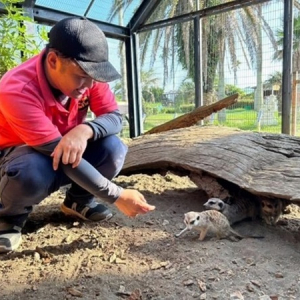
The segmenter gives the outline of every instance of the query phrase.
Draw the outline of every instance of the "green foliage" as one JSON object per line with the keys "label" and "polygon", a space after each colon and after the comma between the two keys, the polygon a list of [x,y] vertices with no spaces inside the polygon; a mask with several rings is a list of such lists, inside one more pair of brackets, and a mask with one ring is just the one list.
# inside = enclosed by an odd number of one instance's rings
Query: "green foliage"
{"label": "green foliage", "polygon": [[160,102],[162,98],[164,91],[161,87],[153,86],[150,88],[150,92],[153,94],[155,101],[156,102]]}
{"label": "green foliage", "polygon": [[34,26],[34,22],[30,17],[26,16],[25,11],[21,8],[22,0],[1,0],[1,3],[5,6],[6,14],[0,16],[0,79],[4,73],[31,57],[39,53],[40,49],[41,40],[45,40],[46,36],[45,31],[40,32],[39,41],[37,40],[35,35],[28,33],[25,27]]}
{"label": "green foliage", "polygon": [[195,109],[195,105],[193,104],[184,104],[186,105],[181,105],[180,108],[181,113],[185,114],[190,112]]}
{"label": "green foliage", "polygon": [[237,87],[238,86],[227,84],[225,87],[225,91],[226,95],[231,95],[237,93],[238,93],[240,97],[242,97],[246,95],[246,94],[242,89]]}

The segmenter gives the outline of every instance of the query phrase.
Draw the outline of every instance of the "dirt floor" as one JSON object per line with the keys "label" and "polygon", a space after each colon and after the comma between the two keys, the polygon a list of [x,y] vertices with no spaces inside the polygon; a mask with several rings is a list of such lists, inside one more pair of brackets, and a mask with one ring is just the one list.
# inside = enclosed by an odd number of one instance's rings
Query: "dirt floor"
{"label": "dirt floor", "polygon": [[115,214],[110,221],[102,224],[86,223],[63,216],[58,208],[64,197],[64,190],[57,192],[36,207],[24,229],[23,242],[17,252],[0,256],[0,300],[33,299],[88,299],[114,300],[121,299],[133,300],[210,299],[300,299],[300,228],[300,210],[298,206],[289,206],[290,213],[283,215],[277,227],[270,227],[259,221],[242,222],[233,227],[241,233],[263,235],[265,239],[244,239],[235,243],[226,239],[217,241],[207,238],[200,243],[196,232],[190,232],[179,238],[173,238],[183,227],[183,214],[190,210],[203,211],[202,205],[207,199],[206,195],[201,191],[186,177],[180,177],[170,174],[163,176],[156,174],[151,176],[140,174],[128,176],[120,176],[115,180],[124,187],[137,189],[145,195],[149,203],[156,205],[156,210],[144,216],[139,216],[135,219],[129,219],[112,207]]}

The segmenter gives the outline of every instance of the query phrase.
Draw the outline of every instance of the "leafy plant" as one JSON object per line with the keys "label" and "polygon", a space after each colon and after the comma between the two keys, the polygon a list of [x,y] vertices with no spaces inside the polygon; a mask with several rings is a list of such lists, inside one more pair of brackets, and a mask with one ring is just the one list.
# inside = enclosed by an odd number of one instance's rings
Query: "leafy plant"
{"label": "leafy plant", "polygon": [[46,34],[44,29],[37,35],[28,32],[27,28],[31,26],[35,26],[34,22],[25,12],[21,5],[24,0],[1,0],[1,2],[4,6],[7,13],[0,16],[0,79],[4,73],[22,62],[39,53],[43,41],[46,40]]}

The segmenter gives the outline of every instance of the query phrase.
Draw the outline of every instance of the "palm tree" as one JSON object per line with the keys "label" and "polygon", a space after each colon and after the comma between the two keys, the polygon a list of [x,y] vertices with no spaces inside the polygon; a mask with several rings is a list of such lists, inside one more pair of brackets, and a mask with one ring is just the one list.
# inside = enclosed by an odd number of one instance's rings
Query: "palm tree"
{"label": "palm tree", "polygon": [[[128,0],[124,1],[120,0],[115,0],[113,4],[109,13],[108,20],[109,22],[113,21],[111,20],[117,16],[118,16],[119,25],[124,25],[124,18],[123,20],[124,13],[126,9],[131,3],[134,0]],[[120,60],[121,72],[122,78],[121,76],[122,84],[122,100],[127,102],[128,100],[127,80],[126,71],[125,47],[124,42],[120,42],[119,47]]]}
{"label": "palm tree", "polygon": [[150,99],[150,102],[155,102],[155,98],[154,94],[151,89],[153,87],[157,85],[157,82],[160,80],[156,77],[155,76],[154,71],[152,68],[151,70],[145,71],[141,71],[141,75],[140,77],[141,81],[142,95],[143,99],[141,100],[145,101],[145,98]]}
{"label": "palm tree", "polygon": [[[219,98],[222,98],[225,94],[224,70],[225,52],[229,53],[232,67],[235,77],[239,63],[237,59],[237,45],[241,46],[246,61],[250,67],[255,68],[260,65],[258,44],[260,43],[262,29],[266,32],[274,47],[277,45],[274,38],[273,33],[260,12],[255,10],[255,6],[249,6],[242,9],[230,11],[219,15],[215,15],[203,18],[202,23],[202,33],[203,47],[202,52],[204,93],[212,93],[214,90],[214,86],[217,70],[219,70]],[[146,54],[150,49],[152,54],[150,62],[150,68],[154,65],[159,48],[162,47],[162,56],[164,71],[164,86],[174,68],[174,56],[177,55],[180,63],[187,72],[189,78],[194,79],[194,31],[193,22],[185,22],[166,27],[140,33],[141,65],[145,62]],[[195,10],[195,1],[178,0],[176,1],[162,1],[150,18],[148,22],[171,18],[177,15],[185,14]],[[232,0],[205,0],[200,2],[200,9],[218,5]],[[123,2],[127,4],[132,2],[128,0]],[[112,11],[118,11],[120,5]],[[121,1],[115,0],[116,4]]]}
{"label": "palm tree", "polygon": [[[292,48],[293,46],[293,53],[292,66],[293,72],[300,71],[300,16],[294,18],[294,26]],[[282,29],[278,29],[276,33],[278,48],[275,52],[273,56],[274,60],[282,60],[283,58],[283,51],[284,33]]]}

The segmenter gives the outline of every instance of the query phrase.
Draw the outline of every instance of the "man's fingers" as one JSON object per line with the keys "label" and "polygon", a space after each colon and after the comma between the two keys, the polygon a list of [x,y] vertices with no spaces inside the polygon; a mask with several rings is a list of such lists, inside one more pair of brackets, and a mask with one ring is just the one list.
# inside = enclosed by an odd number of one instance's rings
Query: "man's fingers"
{"label": "man's fingers", "polygon": [[151,211],[155,210],[155,206],[147,204],[145,207],[145,205],[140,207],[138,214],[139,213],[144,214],[150,211]]}
{"label": "man's fingers", "polygon": [[83,152],[78,152],[76,158],[77,159],[73,162],[72,167],[72,168],[76,168],[79,164],[82,158]]}
{"label": "man's fingers", "polygon": [[55,149],[51,155],[53,158],[53,169],[56,170],[57,170],[61,159],[62,152],[60,150],[56,149]]}

